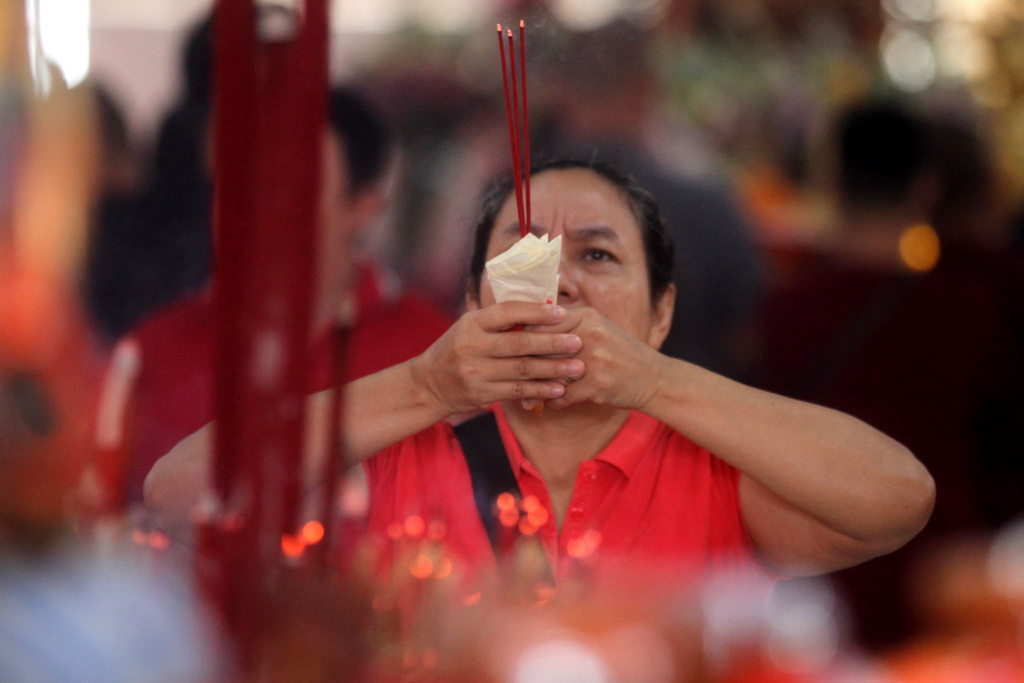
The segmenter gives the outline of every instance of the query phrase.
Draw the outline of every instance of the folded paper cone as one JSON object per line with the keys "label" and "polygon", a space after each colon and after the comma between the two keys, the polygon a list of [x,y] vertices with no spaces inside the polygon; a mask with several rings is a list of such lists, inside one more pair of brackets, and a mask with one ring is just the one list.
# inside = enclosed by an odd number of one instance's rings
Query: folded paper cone
{"label": "folded paper cone", "polygon": [[512,301],[523,301],[539,303],[557,303],[558,275],[561,250],[561,235],[549,242],[546,234],[539,238],[531,233],[521,239],[509,249],[486,263],[487,275],[497,302]]}

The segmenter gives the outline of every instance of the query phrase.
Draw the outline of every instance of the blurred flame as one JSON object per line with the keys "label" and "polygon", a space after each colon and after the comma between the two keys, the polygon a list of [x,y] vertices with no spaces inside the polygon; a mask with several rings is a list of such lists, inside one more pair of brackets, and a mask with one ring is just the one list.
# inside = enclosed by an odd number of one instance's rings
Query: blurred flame
{"label": "blurred flame", "polygon": [[323,526],[319,521],[311,520],[304,525],[302,529],[302,537],[307,545],[314,545],[318,543],[323,539],[325,531]]}
{"label": "blurred flame", "polygon": [[434,563],[426,554],[418,554],[410,566],[410,574],[414,577],[420,579],[425,579],[430,577],[434,572]]}
{"label": "blurred flame", "polygon": [[159,531],[154,531],[149,534],[149,544],[151,548],[160,551],[167,550],[170,546],[170,538],[165,534]]}
{"label": "blurred flame", "polygon": [[453,572],[453,563],[447,556],[437,563],[434,575],[435,578],[442,579],[448,577]]}
{"label": "blurred flame", "polygon": [[912,270],[919,272],[928,272],[937,265],[941,250],[939,237],[934,229],[929,224],[922,223],[908,227],[901,235],[899,241],[899,254],[904,264]]}
{"label": "blurred flame", "polygon": [[516,526],[519,520],[519,511],[514,508],[509,509],[504,509],[500,511],[499,519],[502,525],[508,527]]}
{"label": "blurred flame", "polygon": [[418,515],[412,515],[407,517],[404,523],[404,530],[407,535],[413,537],[417,537],[423,534],[425,529],[425,523],[422,517]]}
{"label": "blurred flame", "polygon": [[532,525],[538,528],[543,527],[547,522],[549,518],[549,515],[546,509],[542,507],[537,507],[528,511],[528,519]]}
{"label": "blurred flame", "polygon": [[531,523],[530,518],[527,516],[521,519],[518,526],[521,533],[528,536],[533,534],[537,532],[537,527]]}
{"label": "blurred flame", "polygon": [[281,542],[282,553],[289,558],[298,558],[304,553],[305,547],[305,541],[301,536],[288,534],[283,534]]}

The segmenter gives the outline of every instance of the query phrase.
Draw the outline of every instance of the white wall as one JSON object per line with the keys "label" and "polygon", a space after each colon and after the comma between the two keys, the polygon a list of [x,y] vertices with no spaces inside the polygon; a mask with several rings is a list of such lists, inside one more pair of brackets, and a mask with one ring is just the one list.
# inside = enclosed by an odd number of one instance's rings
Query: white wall
{"label": "white wall", "polygon": [[[106,86],[126,110],[133,137],[140,142],[148,142],[154,133],[164,112],[174,103],[180,87],[180,51],[188,28],[207,12],[213,4],[211,0],[92,0],[91,55],[91,77]],[[403,8],[419,0],[352,0],[332,3],[331,77],[335,80],[344,79],[359,70],[361,64],[372,59],[377,49],[386,42],[388,32],[403,15]],[[490,0],[458,0],[471,15],[480,16],[477,5]]]}

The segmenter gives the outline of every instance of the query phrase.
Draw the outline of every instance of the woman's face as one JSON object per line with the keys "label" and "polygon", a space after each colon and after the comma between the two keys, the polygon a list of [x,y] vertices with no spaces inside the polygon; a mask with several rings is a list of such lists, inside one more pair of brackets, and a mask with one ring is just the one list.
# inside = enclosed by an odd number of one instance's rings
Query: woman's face
{"label": "woman's face", "polygon": [[[675,292],[672,286],[655,303],[650,300],[649,278],[641,230],[621,190],[593,171],[573,168],[546,171],[531,178],[532,230],[536,235],[562,236],[562,252],[560,269],[558,304],[569,309],[584,306],[592,307],[627,332],[657,348],[662,343],[670,325]],[[488,260],[510,248],[520,237],[515,197],[513,192],[498,212],[487,250]],[[479,306],[487,306],[496,302],[485,273],[481,279]]]}

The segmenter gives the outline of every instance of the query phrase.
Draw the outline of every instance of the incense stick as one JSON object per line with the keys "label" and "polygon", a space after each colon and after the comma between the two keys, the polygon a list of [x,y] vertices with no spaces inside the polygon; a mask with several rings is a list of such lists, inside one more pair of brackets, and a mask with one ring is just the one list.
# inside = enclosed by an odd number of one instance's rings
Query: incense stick
{"label": "incense stick", "polygon": [[515,146],[516,150],[515,157],[515,178],[517,207],[519,211],[521,237],[525,237],[531,228],[525,220],[525,205],[523,193],[523,162],[520,129],[519,102],[517,87],[518,79],[517,74],[513,33],[510,28],[507,32],[511,65],[512,99],[514,116]]}
{"label": "incense stick", "polygon": [[[509,88],[508,71],[501,25],[497,24],[498,40],[502,65],[502,73],[505,92],[506,107],[512,156],[513,170],[517,204],[517,208],[521,237],[525,237],[527,229],[522,198],[520,159],[517,140],[516,128],[518,124],[518,106],[513,114],[512,101]],[[515,53],[511,43],[511,31],[509,31],[511,57],[514,70]]]}
{"label": "incense stick", "polygon": [[520,19],[520,70],[522,81],[523,118],[523,149],[525,156],[525,161],[523,165],[524,179],[524,200],[527,230],[532,229],[532,222],[530,192],[530,149],[528,107],[525,48],[525,22]]}

